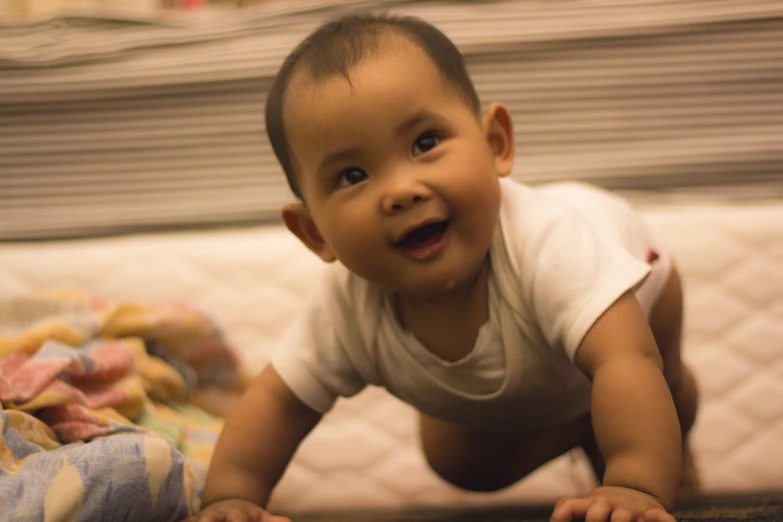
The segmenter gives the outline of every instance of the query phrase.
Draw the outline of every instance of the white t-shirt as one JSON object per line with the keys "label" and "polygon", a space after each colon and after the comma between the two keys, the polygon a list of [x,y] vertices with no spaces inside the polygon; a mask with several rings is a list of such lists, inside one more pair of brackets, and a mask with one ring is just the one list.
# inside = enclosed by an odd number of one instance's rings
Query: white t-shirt
{"label": "white t-shirt", "polygon": [[[648,314],[668,276],[668,260],[647,228],[622,199],[576,182],[534,189],[503,178],[499,224],[490,247],[489,320],[481,328],[473,351],[457,362],[446,362],[433,355],[409,332],[403,329],[394,313],[393,296],[353,274],[337,262],[328,268],[322,284],[312,295],[304,314],[297,319],[272,358],[272,364],[295,395],[316,411],[327,412],[339,396],[351,397],[368,384],[381,386],[429,416],[488,429],[530,429],[569,419],[589,411],[590,383],[572,361],[583,336],[602,313],[623,293],[632,288]],[[643,284],[651,269],[644,260],[655,258],[653,275]]]}

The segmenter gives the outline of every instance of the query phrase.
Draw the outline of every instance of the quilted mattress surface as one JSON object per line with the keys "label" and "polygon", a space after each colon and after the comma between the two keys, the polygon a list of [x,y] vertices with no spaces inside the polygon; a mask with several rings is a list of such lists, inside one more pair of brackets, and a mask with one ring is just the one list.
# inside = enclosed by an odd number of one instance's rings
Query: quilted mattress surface
{"label": "quilted mattress surface", "polygon": [[[685,280],[686,302],[685,359],[692,365],[701,388],[701,408],[693,434],[693,442],[705,489],[712,491],[783,488],[783,219],[783,200],[642,203],[639,207],[670,248]],[[261,368],[323,268],[318,260],[279,225],[265,227],[135,235],[96,239],[0,244],[0,298],[37,290],[76,289],[106,297],[140,302],[183,301],[194,304],[214,316],[252,368]],[[584,491],[593,484],[584,457],[576,450],[547,465],[517,485],[495,494],[471,494],[449,487],[428,470],[417,446],[415,414],[408,406],[372,387],[353,399],[340,401],[302,446],[274,494],[271,507],[276,510],[299,511],[443,504],[459,505],[551,499]]]}

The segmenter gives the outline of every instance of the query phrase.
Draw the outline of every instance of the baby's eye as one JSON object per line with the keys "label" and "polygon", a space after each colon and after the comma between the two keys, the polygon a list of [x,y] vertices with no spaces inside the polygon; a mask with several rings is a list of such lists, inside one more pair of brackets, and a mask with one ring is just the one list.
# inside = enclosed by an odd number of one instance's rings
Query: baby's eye
{"label": "baby's eye", "polygon": [[431,132],[427,132],[416,138],[412,148],[412,155],[415,157],[425,153],[437,146],[439,142],[438,136]]}
{"label": "baby's eye", "polygon": [[338,174],[337,181],[337,187],[346,187],[355,185],[365,180],[368,176],[363,170],[356,168],[347,168]]}

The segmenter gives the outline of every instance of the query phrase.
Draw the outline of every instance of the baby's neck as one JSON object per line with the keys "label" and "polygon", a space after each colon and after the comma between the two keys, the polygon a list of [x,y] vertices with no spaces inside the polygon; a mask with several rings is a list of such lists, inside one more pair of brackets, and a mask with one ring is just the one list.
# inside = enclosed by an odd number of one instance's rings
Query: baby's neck
{"label": "baby's neck", "polygon": [[488,285],[489,261],[487,260],[473,279],[436,298],[421,299],[403,296],[398,296],[396,310],[400,324],[409,331],[431,352],[442,359],[450,361],[459,360],[472,351],[480,328],[488,319],[489,314],[488,297]]}

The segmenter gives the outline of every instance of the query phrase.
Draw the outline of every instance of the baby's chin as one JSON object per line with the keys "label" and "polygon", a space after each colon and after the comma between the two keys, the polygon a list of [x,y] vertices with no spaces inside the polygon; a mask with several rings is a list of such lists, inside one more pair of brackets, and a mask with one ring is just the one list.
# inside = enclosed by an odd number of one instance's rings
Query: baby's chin
{"label": "baby's chin", "polygon": [[405,297],[417,299],[435,299],[447,297],[453,293],[459,293],[468,289],[480,279],[488,267],[488,257],[465,264],[464,259],[457,263],[440,263],[436,266],[424,267],[414,267],[398,266],[396,270],[386,270],[382,272],[365,273],[353,272],[361,277],[378,286],[385,291]]}
{"label": "baby's chin", "polygon": [[445,278],[431,279],[426,281],[412,282],[406,282],[406,284],[389,285],[386,289],[391,292],[401,296],[413,299],[435,300],[446,297],[453,292],[458,292],[468,283],[463,279],[459,279],[455,277],[443,277]]}

